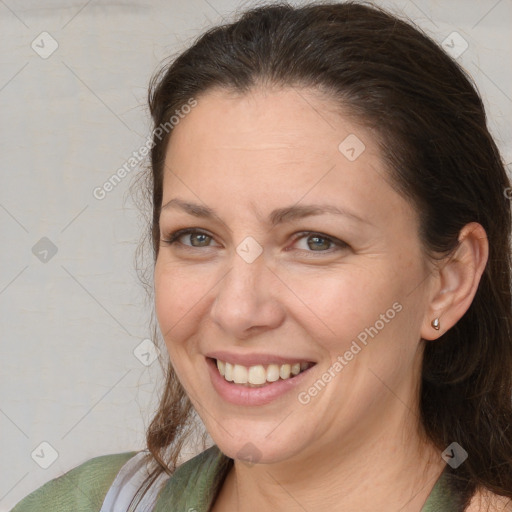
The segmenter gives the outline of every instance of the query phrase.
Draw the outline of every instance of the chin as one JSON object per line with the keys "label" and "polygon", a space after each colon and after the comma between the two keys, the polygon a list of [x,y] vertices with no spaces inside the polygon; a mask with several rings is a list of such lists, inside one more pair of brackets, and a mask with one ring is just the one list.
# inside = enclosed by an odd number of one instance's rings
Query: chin
{"label": "chin", "polygon": [[[237,437],[231,437],[221,429],[222,433],[216,432],[211,436],[218,448],[227,456],[233,459],[250,464],[270,464],[282,462],[293,457],[299,451],[295,437],[287,435],[285,439],[279,436],[268,436],[268,432],[263,433],[259,436],[253,431],[247,431],[239,430]],[[295,439],[293,446],[289,445],[292,439]]]}

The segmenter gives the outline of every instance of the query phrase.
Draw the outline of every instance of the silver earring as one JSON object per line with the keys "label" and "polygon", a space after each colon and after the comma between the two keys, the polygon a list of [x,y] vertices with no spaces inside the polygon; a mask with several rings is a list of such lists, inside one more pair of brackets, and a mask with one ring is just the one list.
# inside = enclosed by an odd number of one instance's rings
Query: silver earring
{"label": "silver earring", "polygon": [[432,327],[436,330],[439,330],[440,328],[440,322],[439,318],[435,318],[431,323]]}

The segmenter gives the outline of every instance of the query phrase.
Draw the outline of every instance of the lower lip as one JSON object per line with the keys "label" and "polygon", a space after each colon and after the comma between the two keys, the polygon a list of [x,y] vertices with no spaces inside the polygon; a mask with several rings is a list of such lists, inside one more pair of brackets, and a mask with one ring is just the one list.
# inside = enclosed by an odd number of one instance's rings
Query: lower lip
{"label": "lower lip", "polygon": [[236,405],[252,406],[265,405],[293,390],[303,381],[306,375],[312,367],[302,372],[295,377],[270,383],[262,387],[257,387],[253,388],[227,381],[220,374],[214,360],[206,357],[206,360],[212,384],[217,393],[226,401]]}

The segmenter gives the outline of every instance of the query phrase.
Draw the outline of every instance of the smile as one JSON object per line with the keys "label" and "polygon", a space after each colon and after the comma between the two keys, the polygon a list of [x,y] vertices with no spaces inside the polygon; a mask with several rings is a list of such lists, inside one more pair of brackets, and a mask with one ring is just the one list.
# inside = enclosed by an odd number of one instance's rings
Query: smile
{"label": "smile", "polygon": [[316,363],[309,362],[300,362],[281,364],[256,365],[248,367],[238,364],[233,364],[216,358],[216,365],[220,374],[226,381],[249,387],[262,387],[279,380],[288,380],[298,375],[308,369]]}

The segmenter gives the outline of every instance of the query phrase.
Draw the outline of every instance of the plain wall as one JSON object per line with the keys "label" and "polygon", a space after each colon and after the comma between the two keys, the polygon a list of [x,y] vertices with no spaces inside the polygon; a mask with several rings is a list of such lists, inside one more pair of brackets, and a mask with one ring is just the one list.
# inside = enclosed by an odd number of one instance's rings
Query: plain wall
{"label": "plain wall", "polygon": [[[159,0],[151,2],[105,1],[0,1],[0,112],[1,176],[0,199],[0,309],[2,362],[0,377],[0,512],[8,510],[27,493],[95,455],[142,449],[144,445],[144,430],[155,406],[160,373],[157,361],[146,367],[133,352],[149,335],[149,308],[134,268],[134,254],[143,226],[128,193],[136,168],[100,200],[93,195],[145,142],[151,128],[145,102],[149,78],[163,58],[186,47],[203,29],[226,18],[234,9],[255,4],[223,0]],[[458,59],[474,78],[486,103],[491,128],[508,163],[512,160],[511,134],[512,94],[511,87],[512,1],[474,0],[433,1],[383,0],[378,3],[414,20],[440,43],[455,30],[468,42],[468,48]],[[40,467],[51,461],[53,449],[40,443],[48,443],[59,455],[47,469]],[[53,46],[57,41],[58,49],[48,56]]]}

